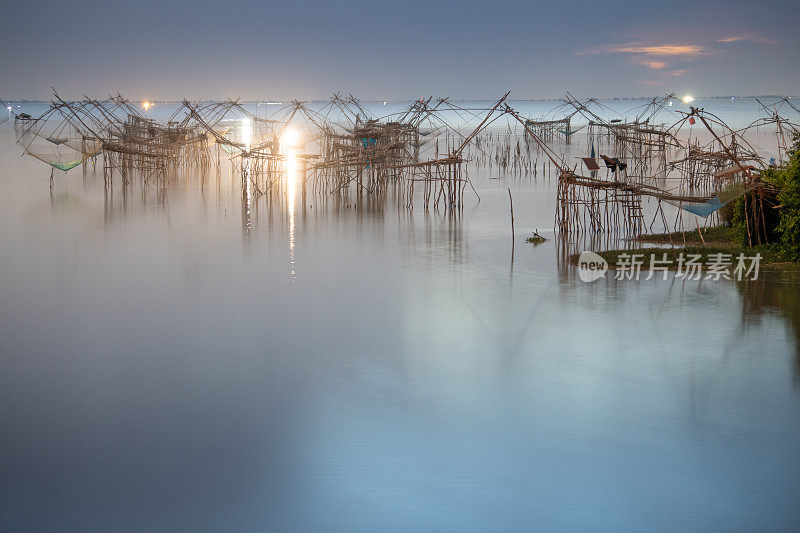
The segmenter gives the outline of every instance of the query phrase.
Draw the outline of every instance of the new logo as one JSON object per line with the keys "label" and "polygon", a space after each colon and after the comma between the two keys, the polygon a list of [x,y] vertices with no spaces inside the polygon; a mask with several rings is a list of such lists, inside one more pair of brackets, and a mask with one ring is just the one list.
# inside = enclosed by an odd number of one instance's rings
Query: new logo
{"label": "new logo", "polygon": [[591,282],[603,277],[608,269],[608,264],[606,260],[595,252],[589,251],[585,251],[580,254],[578,262],[578,273],[581,280],[585,282]]}

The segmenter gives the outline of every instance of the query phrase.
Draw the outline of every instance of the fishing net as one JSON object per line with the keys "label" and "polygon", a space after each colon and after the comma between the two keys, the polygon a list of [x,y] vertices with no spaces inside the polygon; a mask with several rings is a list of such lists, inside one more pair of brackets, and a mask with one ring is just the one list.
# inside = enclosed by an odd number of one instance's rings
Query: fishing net
{"label": "fishing net", "polygon": [[679,178],[678,194],[681,198],[676,201],[669,202],[695,215],[706,218],[730,202],[735,200],[747,192],[748,186],[752,181],[748,179],[748,174],[755,169],[754,163],[758,163],[758,157],[755,153],[731,141],[728,146],[722,146],[717,142],[713,142],[704,147],[690,145],[686,157],[670,164],[671,169]]}
{"label": "fishing net", "polygon": [[6,122],[10,119],[11,115],[11,106],[7,102],[0,100],[0,105],[2,105],[2,109],[0,111],[0,125]]}
{"label": "fishing net", "polygon": [[743,177],[739,175],[740,176],[719,182],[714,188],[713,192],[709,194],[710,198],[700,201],[684,200],[680,201],[672,200],[666,200],[667,202],[695,215],[706,218],[727,204],[743,195],[747,190]]}
{"label": "fishing net", "polygon": [[15,130],[17,141],[26,154],[46,163],[55,169],[67,171],[79,165],[89,158],[97,156],[101,152],[102,146],[98,140],[86,138],[66,121],[51,113],[40,118],[18,118],[15,122]]}
{"label": "fishing net", "polygon": [[99,140],[82,137],[75,138],[73,137],[62,143],[78,152],[82,153],[85,158],[94,158],[102,152],[102,144]]}

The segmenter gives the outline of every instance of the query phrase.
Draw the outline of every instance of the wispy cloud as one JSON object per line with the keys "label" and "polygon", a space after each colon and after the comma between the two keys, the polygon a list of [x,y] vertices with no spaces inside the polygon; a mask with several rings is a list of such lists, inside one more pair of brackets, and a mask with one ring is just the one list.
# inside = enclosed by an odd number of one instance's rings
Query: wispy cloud
{"label": "wispy cloud", "polygon": [[664,72],[665,73],[660,74],[661,77],[665,77],[669,78],[676,77],[680,77],[684,75],[689,71],[685,69],[679,69],[681,70],[676,70]]}
{"label": "wispy cloud", "polygon": [[748,42],[766,44],[770,44],[772,45],[777,44],[777,41],[770,39],[765,38],[746,34],[747,35],[735,35],[716,40],[718,41],[716,42],[723,43]]}
{"label": "wispy cloud", "polygon": [[669,65],[663,61],[655,61],[652,57],[642,56],[633,56],[632,61],[633,63],[647,67],[654,70],[658,70],[666,68]]}
{"label": "wispy cloud", "polygon": [[578,55],[599,54],[634,54],[650,56],[669,57],[692,57],[707,54],[710,50],[702,46],[694,44],[658,44],[635,42],[630,43],[602,45],[582,50],[577,52]]}

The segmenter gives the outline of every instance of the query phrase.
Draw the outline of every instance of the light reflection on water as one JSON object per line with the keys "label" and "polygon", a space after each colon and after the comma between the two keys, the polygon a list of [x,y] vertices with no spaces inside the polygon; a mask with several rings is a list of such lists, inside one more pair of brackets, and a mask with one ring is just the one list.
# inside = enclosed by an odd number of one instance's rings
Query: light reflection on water
{"label": "light reflection on water", "polygon": [[472,177],[480,195],[459,217],[401,209],[364,199],[344,201],[300,195],[295,178],[283,198],[254,198],[248,182],[224,173],[144,185],[136,182],[103,190],[101,172],[73,172],[58,180],[51,199],[46,170],[15,153],[10,138],[0,131],[0,364],[0,526],[9,530],[374,530],[687,529],[790,529],[798,523],[800,406],[797,372],[798,277],[782,271],[748,284],[604,280],[585,285],[564,261],[571,252],[608,243],[550,241],[534,248],[517,239],[511,277],[507,189],[512,188],[518,232],[552,227],[553,181]]}
{"label": "light reflection on water", "polygon": [[296,190],[299,173],[297,157],[295,150],[289,149],[286,154],[286,161],[287,169],[286,176],[287,182],[286,186],[287,206],[287,211],[289,219],[289,250],[290,272],[290,279],[294,281],[296,279],[295,264],[295,214]]}

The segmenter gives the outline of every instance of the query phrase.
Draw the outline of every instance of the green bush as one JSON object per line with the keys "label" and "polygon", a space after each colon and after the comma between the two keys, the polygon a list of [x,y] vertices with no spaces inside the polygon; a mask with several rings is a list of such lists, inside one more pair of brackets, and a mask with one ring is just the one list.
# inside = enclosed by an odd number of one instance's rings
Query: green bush
{"label": "green bush", "polygon": [[779,204],[779,220],[777,228],[782,243],[791,248],[800,247],[800,135],[796,134],[794,140],[793,148],[788,152],[789,160],[780,167],[772,168],[765,173],[764,178],[778,189],[777,197]]}
{"label": "green bush", "polygon": [[[741,231],[743,244],[748,245],[748,234],[746,226],[745,205],[752,204],[758,194],[765,194],[770,201],[764,203],[763,222],[768,242],[783,249],[784,254],[794,257],[800,257],[800,134],[795,134],[793,147],[788,152],[789,160],[780,166],[770,168],[761,173],[761,179],[773,186],[771,190],[749,193],[737,199],[733,204],[732,214],[720,215],[724,223],[730,220],[730,226]],[[755,227],[751,225],[751,234],[755,231]]]}

